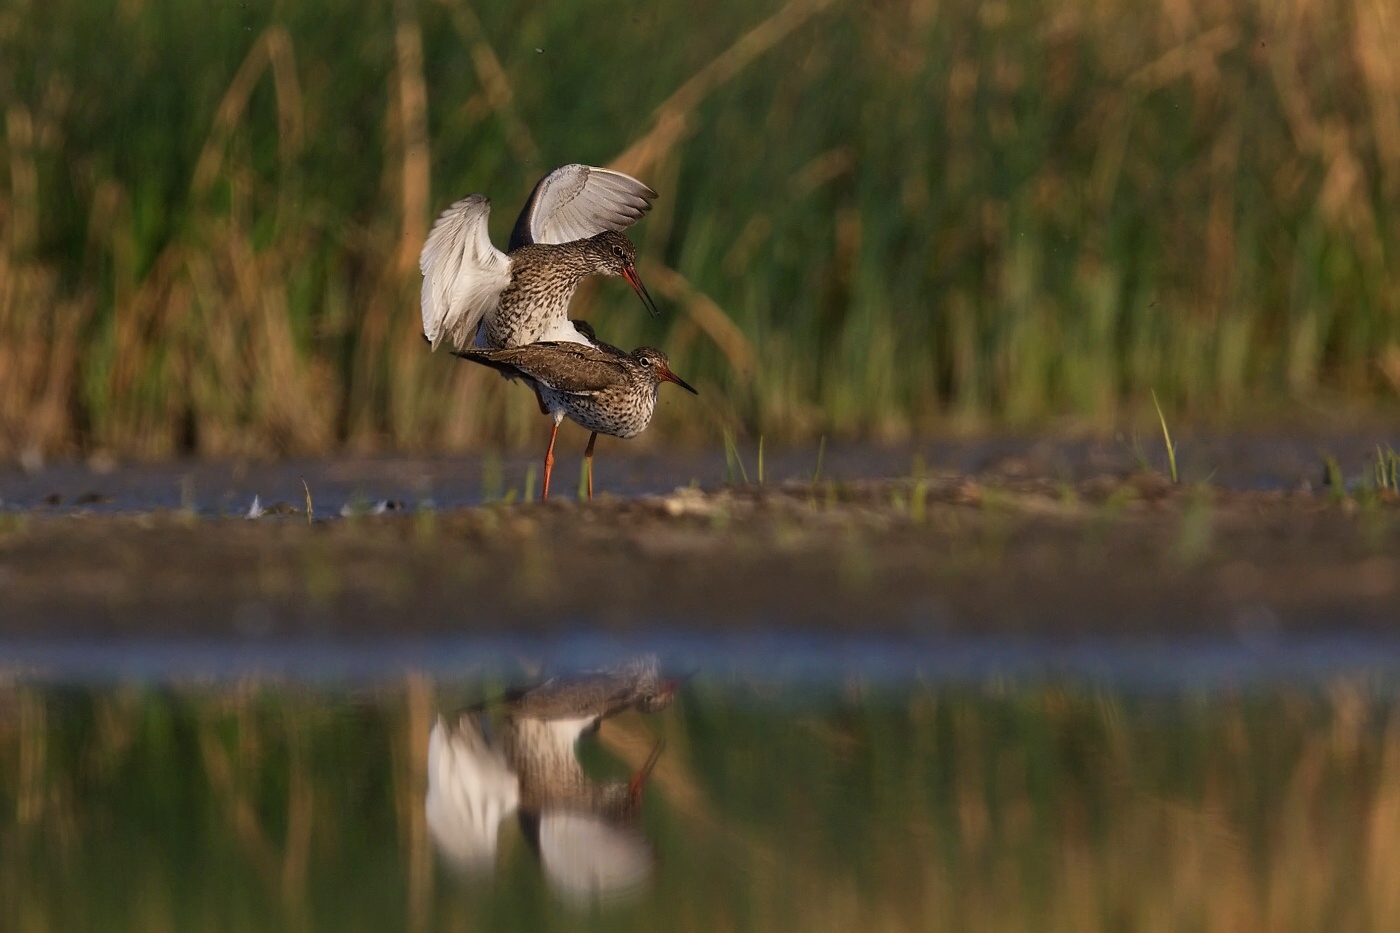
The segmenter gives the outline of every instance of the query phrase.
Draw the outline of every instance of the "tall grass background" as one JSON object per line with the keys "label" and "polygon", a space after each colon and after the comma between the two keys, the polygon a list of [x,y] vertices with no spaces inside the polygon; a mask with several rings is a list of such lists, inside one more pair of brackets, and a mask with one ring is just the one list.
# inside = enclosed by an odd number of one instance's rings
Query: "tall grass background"
{"label": "tall grass background", "polygon": [[435,212],[469,191],[491,195],[498,243],[534,180],[565,160],[614,165],[642,176],[663,195],[635,236],[664,316],[653,322],[614,281],[586,287],[573,308],[616,344],[659,343],[703,394],[697,403],[663,405],[654,435],[713,437],[735,427],[777,438],[877,437],[1058,418],[1109,426],[1158,396],[1173,416],[1227,419],[1315,404],[1384,405],[1400,390],[1400,58],[1400,15],[1387,0],[817,0],[488,3],[465,0],[261,0],[206,5],[169,0],[4,0],[0,27],[0,456],[113,452],[131,456],[304,454],[337,450],[446,450],[524,442],[543,426],[528,392],[425,348],[419,333],[416,254]]}

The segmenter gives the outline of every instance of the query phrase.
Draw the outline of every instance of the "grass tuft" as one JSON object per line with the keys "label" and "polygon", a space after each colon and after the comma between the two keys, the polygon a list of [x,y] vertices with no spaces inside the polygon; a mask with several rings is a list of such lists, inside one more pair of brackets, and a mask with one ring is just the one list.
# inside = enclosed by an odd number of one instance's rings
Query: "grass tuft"
{"label": "grass tuft", "polygon": [[1388,446],[1384,448],[1377,444],[1375,455],[1376,459],[1372,469],[1376,488],[1393,492],[1400,491],[1400,454]]}
{"label": "grass tuft", "polygon": [[1172,484],[1179,484],[1179,478],[1176,457],[1176,448],[1173,441],[1155,391],[1154,389],[1151,394],[1164,438],[1165,447],[1168,459],[1170,477]]}
{"label": "grass tuft", "polygon": [[732,432],[726,429],[723,436],[726,460],[726,484],[732,486],[736,485],[736,473],[745,486],[749,485],[749,478],[741,456],[735,443]]}

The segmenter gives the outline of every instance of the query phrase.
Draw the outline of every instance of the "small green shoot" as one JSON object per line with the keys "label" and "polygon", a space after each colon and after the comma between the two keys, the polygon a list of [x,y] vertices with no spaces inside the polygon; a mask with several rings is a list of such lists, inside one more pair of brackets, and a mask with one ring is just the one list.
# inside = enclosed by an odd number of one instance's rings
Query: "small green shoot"
{"label": "small green shoot", "polygon": [[535,496],[536,472],[536,465],[532,462],[527,465],[524,482],[522,501],[525,503],[533,503]]}
{"label": "small green shoot", "polygon": [[312,497],[307,483],[303,476],[301,480],[304,489],[305,497],[305,511],[308,526],[311,526],[314,520],[314,509]]}
{"label": "small green shoot", "polygon": [[1383,448],[1378,444],[1376,448],[1376,461],[1373,468],[1376,489],[1394,492],[1400,492],[1400,454],[1388,446]]}
{"label": "small green shoot", "polygon": [[764,460],[764,436],[760,435],[757,454],[757,477],[759,485],[763,485],[765,481]]}
{"label": "small green shoot", "polygon": [[826,439],[824,433],[820,438],[816,461],[816,464],[812,480],[814,487],[820,483],[823,464]]}
{"label": "small green shoot", "polygon": [[749,481],[745,467],[734,440],[732,432],[726,429],[724,435],[726,462],[726,483],[731,486],[736,485],[735,479],[736,469],[745,486],[749,485]]}
{"label": "small green shoot", "polygon": [[495,501],[500,498],[503,485],[502,463],[498,455],[492,453],[483,458],[481,469],[481,499],[483,503]]}
{"label": "small green shoot", "polygon": [[429,540],[434,537],[436,528],[436,509],[431,500],[425,500],[419,504],[415,514],[415,533],[420,539]]}
{"label": "small green shoot", "polygon": [[1172,440],[1165,418],[1154,389],[1151,393],[1152,398],[1163,434],[1167,453],[1171,482],[1179,485],[1179,478],[1176,459],[1176,448]]}
{"label": "small green shoot", "polygon": [[1332,499],[1337,500],[1345,498],[1346,494],[1345,480],[1344,475],[1337,459],[1332,454],[1325,454],[1323,458],[1324,475],[1323,480],[1324,484],[1330,488]]}
{"label": "small green shoot", "polygon": [[926,466],[922,456],[915,454],[911,466],[911,471],[913,482],[910,505],[910,518],[916,524],[923,524],[926,518],[926,509],[928,486],[926,475]]}
{"label": "small green shoot", "polygon": [[1131,433],[1131,449],[1137,469],[1143,472],[1155,472],[1150,460],[1142,449],[1139,439],[1135,430]]}

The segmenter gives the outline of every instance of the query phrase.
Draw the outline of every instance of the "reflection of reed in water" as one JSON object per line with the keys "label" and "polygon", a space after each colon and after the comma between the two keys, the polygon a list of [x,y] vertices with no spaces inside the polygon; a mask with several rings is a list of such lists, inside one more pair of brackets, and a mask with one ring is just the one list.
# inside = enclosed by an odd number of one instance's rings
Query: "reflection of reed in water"
{"label": "reflection of reed in water", "polygon": [[650,659],[575,679],[556,679],[506,697],[500,704],[501,722],[492,736],[484,705],[467,709],[452,724],[440,716],[432,731],[428,751],[428,784],[425,807],[429,829],[442,856],[466,870],[490,869],[495,863],[500,824],[516,812],[552,887],[566,896],[585,898],[622,892],[639,886],[651,872],[652,847],[635,827],[644,783],[661,753],[660,743],[629,781],[595,781],[584,772],[577,758],[576,743],[582,735],[596,730],[603,719],[632,708],[648,713],[666,708],[674,700],[675,682],[660,679],[655,661]]}
{"label": "reflection of reed in water", "polygon": [[[1071,685],[934,686],[884,693],[860,683],[827,698],[701,683],[687,692],[684,716],[666,717],[667,753],[646,782],[665,810],[646,814],[646,840],[666,859],[647,898],[608,918],[611,929],[1056,931],[1181,930],[1221,933],[1394,931],[1400,923],[1400,706],[1393,681],[1353,678],[1314,688],[1280,685],[1185,695],[1088,690]],[[539,885],[526,871],[489,886],[434,886],[430,817],[408,760],[429,766],[431,687],[387,688],[356,699],[256,683],[216,689],[62,688],[0,682],[0,931],[287,931],[576,929],[577,912],[533,905]],[[606,723],[598,738],[638,769],[655,746],[641,716]],[[470,719],[512,775],[502,740],[505,702]],[[417,855],[422,824],[423,887],[397,868]],[[436,739],[449,749],[460,736],[453,716]],[[526,807],[516,775],[514,814]]]}

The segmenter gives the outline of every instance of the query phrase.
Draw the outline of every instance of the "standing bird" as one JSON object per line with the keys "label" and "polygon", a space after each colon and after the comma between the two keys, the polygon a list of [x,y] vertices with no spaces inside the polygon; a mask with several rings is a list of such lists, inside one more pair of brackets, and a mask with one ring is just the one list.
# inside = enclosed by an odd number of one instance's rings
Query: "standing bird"
{"label": "standing bird", "polygon": [[642,218],[658,193],[632,176],[606,169],[571,163],[556,169],[538,182],[517,219],[505,254],[494,247],[488,235],[489,199],[475,194],[453,204],[437,219],[420,253],[423,334],[434,350],[445,341],[457,350],[475,346],[493,349],[517,347],[541,341],[591,343],[567,318],[568,305],[581,279],[595,274],[624,276],[654,316],[658,311],[635,269],[635,247],[622,232]]}
{"label": "standing bird", "polygon": [[554,460],[553,452],[559,426],[565,415],[591,432],[585,455],[589,499],[593,496],[592,461],[597,434],[602,433],[626,439],[637,436],[648,426],[653,415],[660,383],[667,380],[698,396],[698,392],[670,370],[667,356],[659,349],[644,346],[626,354],[608,344],[595,345],[563,342],[543,342],[521,347],[502,349],[467,349],[456,351],[455,355],[496,369],[509,377],[525,379],[538,393],[542,409],[553,418],[553,429],[545,457],[542,499],[547,499]]}

